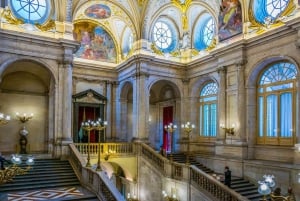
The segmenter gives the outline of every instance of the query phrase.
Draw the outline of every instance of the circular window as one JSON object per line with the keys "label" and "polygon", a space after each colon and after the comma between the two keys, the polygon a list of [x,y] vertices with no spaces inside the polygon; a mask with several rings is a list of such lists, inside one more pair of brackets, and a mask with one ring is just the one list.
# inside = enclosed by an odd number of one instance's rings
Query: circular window
{"label": "circular window", "polygon": [[171,30],[170,29],[170,28],[166,23],[162,22],[156,22],[153,29],[153,38],[155,45],[161,49],[162,50],[166,50],[170,47],[172,43],[172,39],[173,35]]}
{"label": "circular window", "polygon": [[18,18],[22,18],[27,23],[35,24],[36,23],[42,24],[43,23],[47,20],[50,14],[50,4],[49,0],[10,0],[10,4],[13,14]]}

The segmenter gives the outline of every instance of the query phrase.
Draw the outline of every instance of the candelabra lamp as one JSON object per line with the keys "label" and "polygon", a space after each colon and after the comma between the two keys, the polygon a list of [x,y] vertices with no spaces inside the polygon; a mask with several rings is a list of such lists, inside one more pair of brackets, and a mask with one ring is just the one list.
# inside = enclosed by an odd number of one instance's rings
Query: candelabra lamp
{"label": "candelabra lamp", "polygon": [[4,125],[8,123],[10,120],[11,119],[9,115],[5,115],[2,113],[0,113],[0,125]]}
{"label": "candelabra lamp", "polygon": [[108,125],[107,121],[103,121],[99,118],[95,123],[94,125],[94,129],[98,131],[98,159],[96,171],[100,171],[102,170],[101,167],[100,158],[101,158],[100,154],[101,150],[100,137],[101,131],[105,131],[106,126]]}
{"label": "candelabra lamp", "polygon": [[258,181],[259,186],[258,189],[258,193],[262,195],[263,195],[263,197],[262,201],[267,201],[268,199],[267,200],[267,195],[270,195],[271,192],[273,187],[275,186],[274,176],[272,175],[265,175],[263,176],[264,180],[260,181]]}
{"label": "candelabra lamp", "polygon": [[[19,155],[12,155],[11,160],[11,161],[13,165],[7,167],[2,170],[0,170],[0,185],[5,183],[12,182],[14,177],[17,175],[23,175],[27,173],[31,168],[31,167],[34,163],[34,159],[32,156],[28,156],[26,162],[27,166],[26,168],[22,168],[17,165],[20,165],[22,162],[22,157]],[[4,160],[3,158],[2,162]]]}
{"label": "candelabra lamp", "polygon": [[195,128],[195,125],[190,123],[191,122],[186,122],[185,124],[181,124],[183,125],[181,126],[188,138],[187,148],[187,152],[186,163],[189,164],[190,150],[190,139],[192,130]]}
{"label": "candelabra lamp", "polygon": [[174,194],[171,196],[170,196],[164,191],[162,191],[163,197],[165,201],[179,201],[176,196],[176,194]]}
{"label": "candelabra lamp", "polygon": [[169,135],[171,139],[170,138],[171,143],[171,147],[169,148],[171,148],[170,152],[171,160],[172,158],[172,154],[174,150],[173,149],[173,142],[174,138],[173,134],[177,128],[177,125],[173,124],[174,123],[169,123],[169,124],[164,126],[165,131],[168,133],[167,143],[169,143]]}
{"label": "candelabra lamp", "polygon": [[24,112],[22,116],[18,111],[16,114],[16,117],[20,122],[25,123],[31,119],[33,118],[34,114],[32,113],[29,115],[28,115],[25,113]]}
{"label": "candelabra lamp", "polygon": [[235,133],[234,128],[235,130],[235,124],[232,124],[232,126],[227,128],[226,126],[225,128],[225,124],[220,124],[220,128],[222,128],[225,132],[225,141],[228,135],[231,136],[231,141],[232,139],[232,135],[233,137]]}
{"label": "candelabra lamp", "polygon": [[96,123],[92,121],[89,120],[85,122],[82,122],[82,126],[83,130],[87,132],[88,138],[88,153],[86,167],[91,167],[90,158],[90,132],[95,129],[95,127]]}
{"label": "candelabra lamp", "polygon": [[128,192],[127,199],[125,200],[130,201],[138,201],[138,200],[136,196],[136,195],[131,196],[130,192],[129,194]]}
{"label": "candelabra lamp", "polygon": [[27,136],[30,133],[26,130],[25,125],[25,123],[29,121],[29,120],[33,118],[33,113],[32,113],[29,115],[28,115],[25,113],[24,112],[22,116],[21,114],[17,112],[16,115],[17,120],[19,120],[22,124],[23,122],[23,128],[21,129],[19,133],[20,135],[19,143],[20,145],[20,153],[23,154],[27,154],[27,149],[26,151],[27,143],[28,143]]}

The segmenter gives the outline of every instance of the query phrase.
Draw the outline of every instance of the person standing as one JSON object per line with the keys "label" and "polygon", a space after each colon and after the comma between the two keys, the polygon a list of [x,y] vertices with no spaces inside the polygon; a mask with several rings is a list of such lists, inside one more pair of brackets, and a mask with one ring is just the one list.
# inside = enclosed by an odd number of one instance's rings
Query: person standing
{"label": "person standing", "polygon": [[4,170],[4,168],[5,170],[4,163],[6,160],[2,155],[0,151],[0,170]]}
{"label": "person standing", "polygon": [[225,176],[224,183],[226,185],[230,188],[231,186],[231,171],[228,166],[225,166],[225,170],[224,175]]}

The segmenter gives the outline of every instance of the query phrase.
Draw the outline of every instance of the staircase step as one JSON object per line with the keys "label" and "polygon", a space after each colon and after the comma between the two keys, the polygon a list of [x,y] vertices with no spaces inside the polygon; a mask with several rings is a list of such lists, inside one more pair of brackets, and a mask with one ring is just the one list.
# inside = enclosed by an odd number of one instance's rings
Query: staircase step
{"label": "staircase step", "polygon": [[[19,193],[44,189],[50,189],[76,187],[82,188],[80,182],[77,177],[70,164],[68,160],[48,159],[36,159],[34,164],[27,174],[23,175],[18,175],[14,178],[12,182],[8,183],[2,184],[0,190],[0,195],[4,196],[9,193]],[[53,201],[98,201],[97,196],[93,194],[86,190],[83,190],[85,195],[76,197],[68,197],[52,200]],[[26,168],[26,164],[23,164],[18,167]]]}

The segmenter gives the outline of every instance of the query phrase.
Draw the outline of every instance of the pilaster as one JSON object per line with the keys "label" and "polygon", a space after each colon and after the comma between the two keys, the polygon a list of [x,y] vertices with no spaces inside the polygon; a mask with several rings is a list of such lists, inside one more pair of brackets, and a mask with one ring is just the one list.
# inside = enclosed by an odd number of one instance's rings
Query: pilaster
{"label": "pilaster", "polygon": [[[222,124],[226,125],[226,67],[222,66],[221,66],[217,68],[217,70],[220,78],[219,85],[219,90],[218,103],[218,107],[219,125]],[[220,126],[217,127],[219,128],[218,131],[217,140],[220,144],[221,143],[224,141],[225,141],[225,134],[223,130],[222,130]]]}

